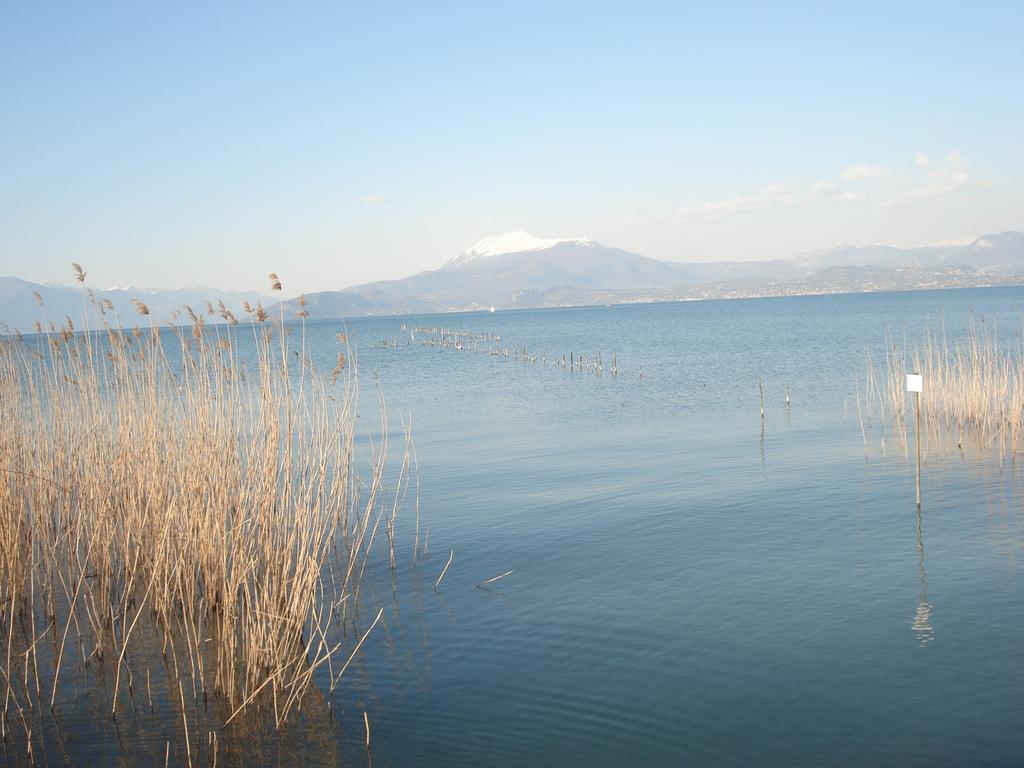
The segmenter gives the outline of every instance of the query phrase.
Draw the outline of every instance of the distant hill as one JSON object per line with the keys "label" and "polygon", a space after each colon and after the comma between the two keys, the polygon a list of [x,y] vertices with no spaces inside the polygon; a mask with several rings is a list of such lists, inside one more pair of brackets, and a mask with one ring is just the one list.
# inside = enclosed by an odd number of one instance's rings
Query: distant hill
{"label": "distant hill", "polygon": [[575,238],[560,240],[542,240],[523,232],[514,232],[481,241],[445,265],[439,272],[449,278],[510,282],[519,290],[543,290],[557,286],[569,286],[589,288],[627,288],[673,282],[692,282],[695,278],[682,265],[656,260],[623,250],[602,245],[587,238]]}
{"label": "distant hill", "polygon": [[793,265],[810,272],[831,267],[850,266],[876,266],[885,268],[908,267],[920,269],[941,268],[956,266],[970,267],[981,272],[1000,274],[1024,274],[1024,232],[1010,231],[999,234],[985,235],[967,243],[904,247],[877,245],[859,247],[841,246],[796,257],[790,260]]}
{"label": "distant hill", "polygon": [[[422,272],[401,280],[386,281],[306,295],[310,315],[323,318],[377,314],[405,314],[497,308],[539,307],[720,297],[994,285],[1024,283],[1024,234],[1013,231],[978,238],[968,243],[907,247],[885,245],[836,247],[783,260],[739,262],[665,262],[597,243],[587,238],[543,239],[520,231],[483,239],[436,270]],[[293,301],[285,305],[290,313],[298,308]]]}
{"label": "distant hill", "polygon": [[[968,242],[905,247],[887,245],[839,246],[781,260],[740,262],[673,262],[657,260],[582,238],[542,239],[524,232],[514,232],[483,239],[436,270],[425,271],[400,279],[308,294],[306,310],[316,319],[372,315],[561,306],[720,298],[1024,284],[1024,232],[1010,231],[986,235]],[[82,311],[82,293],[79,287],[41,285],[10,277],[0,277],[0,322],[26,332],[45,317],[59,325],[67,314],[78,324]],[[260,300],[269,306],[271,298],[202,287],[170,290],[123,288],[94,291],[98,300],[110,300],[126,325],[137,324],[131,299],[146,301],[158,323],[167,321],[186,304],[201,313],[207,300],[215,306],[221,301],[243,321],[242,302]],[[286,316],[294,317],[299,308],[295,299],[285,302]],[[37,305],[33,292],[41,294],[44,306]]]}
{"label": "distant hill", "polygon": [[700,283],[739,279],[795,279],[803,277],[810,273],[807,269],[790,261],[781,259],[768,261],[742,261],[673,263],[693,278],[693,282]]}
{"label": "distant hill", "polygon": [[[148,324],[150,319],[137,316],[131,300],[140,300],[146,304],[154,321],[161,324],[170,321],[188,305],[198,314],[207,314],[206,301],[210,302],[216,309],[221,301],[242,320],[246,318],[241,306],[244,301],[261,301],[266,305],[274,302],[270,297],[226,291],[208,287],[170,289],[170,290],[125,287],[92,291],[97,301],[109,300],[113,305],[114,311],[125,327]],[[44,325],[51,322],[59,326],[70,316],[76,328],[80,327],[83,315],[83,289],[78,287],[32,283],[15,277],[0,277],[0,321],[13,331],[33,332],[37,321]],[[216,314],[208,318],[209,322],[220,321]]]}
{"label": "distant hill", "polygon": [[[335,317],[368,314],[413,313],[490,308],[508,308],[552,305],[555,296],[565,291],[627,290],[655,286],[693,283],[696,279],[683,266],[649,258],[620,249],[605,246],[585,238],[543,240],[522,232],[514,232],[481,241],[437,270],[422,272],[400,280],[377,282],[336,291],[307,294],[308,311],[315,317]],[[297,309],[294,301],[285,305],[290,309]]]}

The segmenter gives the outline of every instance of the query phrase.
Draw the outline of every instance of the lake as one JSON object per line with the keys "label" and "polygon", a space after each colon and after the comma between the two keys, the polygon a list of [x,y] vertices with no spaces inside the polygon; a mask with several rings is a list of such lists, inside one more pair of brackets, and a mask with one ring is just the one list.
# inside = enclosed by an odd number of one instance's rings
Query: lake
{"label": "lake", "polygon": [[[922,510],[915,509],[913,452],[882,428],[865,397],[866,354],[884,368],[887,343],[914,347],[929,330],[954,342],[982,323],[1007,346],[1020,345],[1024,288],[1002,288],[476,313],[309,322],[306,342],[322,370],[334,367],[338,333],[346,333],[358,361],[363,459],[379,439],[378,389],[387,404],[392,465],[401,462],[402,422],[411,418],[429,555],[411,565],[412,494],[399,517],[401,564],[393,578],[383,562],[368,576],[367,604],[385,607],[385,620],[347,674],[330,719],[300,718],[279,735],[223,733],[221,763],[427,765],[1010,765],[1024,761],[1024,665],[1021,560],[1024,555],[1024,473],[1019,463],[983,450],[952,450],[930,437],[925,449]],[[113,729],[89,727],[94,710],[87,703],[63,725],[74,747],[49,753],[51,763],[131,761]],[[430,343],[429,327],[466,331],[482,339],[461,349]],[[162,730],[154,722],[151,754],[164,758]],[[583,371],[561,366],[562,355],[587,356]],[[364,711],[371,727],[371,749],[364,749]],[[453,550],[451,563],[438,589],[432,588]]]}

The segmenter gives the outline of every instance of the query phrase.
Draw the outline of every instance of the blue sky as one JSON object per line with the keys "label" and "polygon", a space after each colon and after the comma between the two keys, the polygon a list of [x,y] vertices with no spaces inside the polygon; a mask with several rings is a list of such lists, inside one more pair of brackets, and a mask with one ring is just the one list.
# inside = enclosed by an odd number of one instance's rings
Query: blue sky
{"label": "blue sky", "polygon": [[328,289],[435,268],[483,237],[521,228],[542,237],[586,236],[650,256],[684,261],[780,257],[837,243],[921,243],[1024,227],[1024,99],[1024,3],[858,3],[337,3],[322,4],[200,3],[4,4],[0,18],[0,274],[68,282],[70,260],[83,262],[94,285],[198,285],[259,289],[270,269],[281,273],[288,293]]}

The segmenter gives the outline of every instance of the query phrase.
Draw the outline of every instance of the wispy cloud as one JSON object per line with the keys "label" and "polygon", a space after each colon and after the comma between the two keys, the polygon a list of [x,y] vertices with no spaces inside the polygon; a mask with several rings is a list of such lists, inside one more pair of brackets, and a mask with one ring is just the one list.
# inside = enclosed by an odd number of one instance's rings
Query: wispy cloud
{"label": "wispy cloud", "polygon": [[856,202],[865,200],[867,196],[863,193],[840,189],[831,183],[822,181],[812,185],[810,188],[810,194],[814,198],[837,202]]}
{"label": "wispy cloud", "polygon": [[967,169],[966,162],[959,151],[953,151],[948,153],[941,163],[933,166],[930,161],[927,167],[933,167],[927,174],[926,180],[904,191],[900,198],[906,201],[934,201],[943,202],[948,200],[958,192],[972,184],[972,178]]}
{"label": "wispy cloud", "polygon": [[675,219],[682,222],[715,220],[739,214],[766,210],[776,207],[792,204],[797,198],[796,191],[791,187],[783,185],[772,185],[755,194],[735,197],[715,202],[709,202],[695,208],[682,208],[676,211]]}
{"label": "wispy cloud", "polygon": [[[893,174],[888,168],[860,163],[846,167],[840,174],[842,180],[822,180],[805,187],[779,184],[767,187],[756,193],[732,197],[695,206],[677,209],[671,217],[660,219],[666,223],[682,223],[719,221],[741,214],[760,212],[817,201],[830,204],[870,203],[885,208],[928,203],[933,205],[946,202],[971,187],[984,185],[972,176],[962,155],[955,150],[940,158],[933,158],[918,150],[913,152],[916,166],[911,174]],[[845,183],[882,178],[877,192],[856,183]]]}
{"label": "wispy cloud", "polygon": [[886,168],[879,166],[870,166],[863,163],[859,163],[854,165],[849,166],[842,171],[842,178],[849,180],[859,180],[880,177],[886,175]]}
{"label": "wispy cloud", "polygon": [[376,205],[384,202],[388,199],[386,195],[381,193],[372,192],[363,195],[361,199],[365,203],[371,205]]}

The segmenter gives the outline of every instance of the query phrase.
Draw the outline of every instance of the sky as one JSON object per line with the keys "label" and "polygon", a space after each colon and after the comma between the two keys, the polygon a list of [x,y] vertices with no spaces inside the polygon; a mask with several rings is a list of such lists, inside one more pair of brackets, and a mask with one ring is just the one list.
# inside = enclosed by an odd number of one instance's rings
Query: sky
{"label": "sky", "polygon": [[279,272],[287,294],[332,289],[434,269],[485,237],[519,229],[545,238],[584,237],[656,258],[690,262],[779,258],[842,243],[921,244],[1024,228],[1024,44],[1024,3],[361,2],[323,3],[0,3],[0,275],[71,283],[70,261],[82,263],[93,286],[210,286],[241,290],[268,289],[267,272]]}

